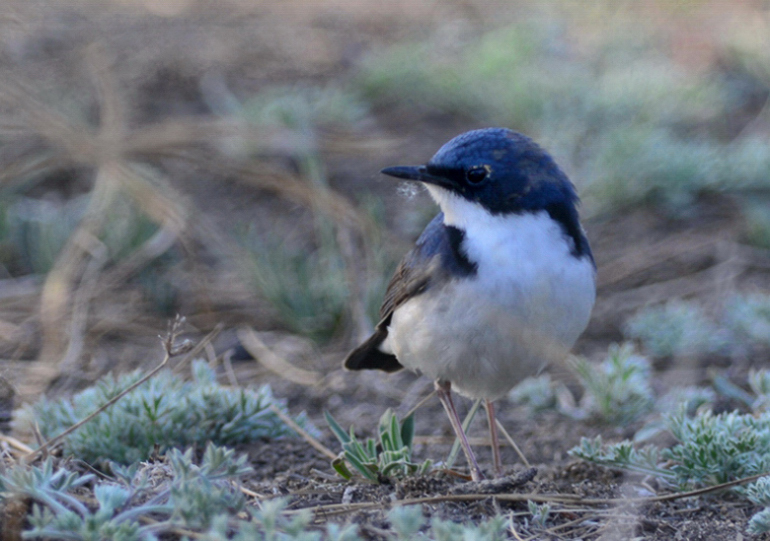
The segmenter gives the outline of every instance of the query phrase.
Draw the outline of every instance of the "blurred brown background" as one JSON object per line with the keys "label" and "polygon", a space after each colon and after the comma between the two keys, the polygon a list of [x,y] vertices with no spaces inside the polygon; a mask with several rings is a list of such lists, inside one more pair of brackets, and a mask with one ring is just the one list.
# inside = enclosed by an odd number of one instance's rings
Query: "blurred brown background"
{"label": "blurred brown background", "polygon": [[[414,403],[426,387],[411,376],[343,375],[338,365],[346,350],[372,327],[389,274],[436,208],[424,193],[408,193],[377,173],[383,166],[425,162],[445,140],[470,128],[499,125],[527,133],[551,151],[579,188],[584,202],[582,211],[599,267],[599,297],[592,323],[576,349],[594,359],[603,356],[609,343],[633,338],[671,374],[666,383],[701,383],[712,366],[739,372],[767,360],[767,342],[741,340],[722,316],[739,293],[767,294],[770,282],[770,149],[767,144],[770,85],[770,4],[761,1],[419,2],[122,0],[113,2],[6,0],[0,22],[0,356],[0,374],[14,386],[22,402],[48,394],[69,394],[108,372],[157,364],[161,354],[157,339],[175,313],[187,316],[189,336],[201,336],[223,322],[225,330],[207,355],[233,383],[273,380],[292,404],[316,416],[321,408],[352,404],[341,416],[344,425],[364,412],[378,416],[383,408],[367,399]],[[251,329],[263,362],[223,360],[239,329]],[[732,345],[696,348],[692,332],[714,324]],[[627,324],[641,310],[658,304],[667,323]]]}

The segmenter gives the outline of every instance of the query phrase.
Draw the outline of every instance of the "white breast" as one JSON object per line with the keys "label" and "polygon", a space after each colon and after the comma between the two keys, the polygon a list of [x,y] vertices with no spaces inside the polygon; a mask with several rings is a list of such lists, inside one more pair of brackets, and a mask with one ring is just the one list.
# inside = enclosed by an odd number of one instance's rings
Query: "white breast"
{"label": "white breast", "polygon": [[445,213],[445,222],[466,232],[461,248],[477,266],[477,275],[452,280],[442,287],[435,287],[408,301],[395,311],[389,329],[388,346],[404,366],[423,373],[430,378],[450,381],[457,391],[470,397],[494,399],[504,394],[524,378],[535,373],[548,362],[562,360],[587,325],[595,297],[594,267],[588,257],[577,258],[570,253],[571,241],[545,211],[495,217],[478,205],[431,186],[429,190]]}

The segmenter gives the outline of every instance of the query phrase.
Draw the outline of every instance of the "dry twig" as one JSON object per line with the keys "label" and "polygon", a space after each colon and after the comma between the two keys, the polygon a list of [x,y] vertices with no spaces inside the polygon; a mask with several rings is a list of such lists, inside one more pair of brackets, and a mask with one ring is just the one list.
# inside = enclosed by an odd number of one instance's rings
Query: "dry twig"
{"label": "dry twig", "polygon": [[337,459],[337,454],[334,453],[322,444],[277,407],[273,404],[270,404],[270,410],[274,413],[286,424],[304,439],[315,449],[331,460]]}
{"label": "dry twig", "polygon": [[135,389],[147,381],[165,367],[171,357],[188,352],[193,348],[192,344],[186,340],[177,345],[176,340],[185,318],[178,316],[171,324],[168,333],[163,340],[164,352],[164,358],[158,365],[144,376],[107,402],[91,414],[67,429],[60,434],[49,439],[37,449],[29,453],[22,458],[23,462],[28,463],[36,459],[60,442],[66,437],[93,419]]}

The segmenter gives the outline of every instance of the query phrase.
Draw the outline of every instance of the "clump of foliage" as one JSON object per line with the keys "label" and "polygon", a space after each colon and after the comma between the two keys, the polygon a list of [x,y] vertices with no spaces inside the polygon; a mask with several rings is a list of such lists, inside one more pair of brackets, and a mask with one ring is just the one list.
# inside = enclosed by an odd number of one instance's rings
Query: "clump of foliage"
{"label": "clump of foliage", "polygon": [[[148,458],[156,446],[163,452],[172,447],[203,446],[209,441],[219,445],[234,445],[264,438],[279,438],[293,433],[270,408],[271,404],[285,410],[283,403],[273,397],[268,385],[255,390],[227,388],[218,384],[213,370],[201,359],[192,365],[193,380],[187,381],[169,371],[161,372],[123,397],[116,403],[64,439],[64,453],[96,465],[107,458],[121,464],[131,464]],[[95,411],[141,377],[139,371],[116,378],[110,375],[70,399],[50,400],[44,398],[27,409],[27,416],[34,420],[44,438],[52,438]],[[298,424],[309,427],[304,414],[297,419]]]}
{"label": "clump of foliage", "polygon": [[[635,353],[633,346],[629,343],[610,346],[606,359],[598,364],[579,357],[573,358],[570,364],[583,390],[583,396],[578,405],[570,391],[564,384],[555,382],[547,374],[524,380],[510,392],[509,397],[512,401],[526,406],[534,413],[551,410],[578,419],[592,418],[604,423],[622,425],[639,420],[655,409],[656,402],[651,385],[651,366],[646,358]],[[697,402],[696,397],[687,395],[676,402],[692,399]]]}
{"label": "clump of foliage", "polygon": [[282,497],[262,502],[259,510],[253,512],[251,520],[235,520],[225,515],[219,515],[212,522],[212,527],[195,538],[205,541],[322,541],[362,541],[357,532],[357,528],[353,525],[342,527],[336,524],[327,524],[325,533],[312,527],[313,518],[312,513],[308,508],[296,513],[290,520],[284,513],[289,502]]}
{"label": "clump of foliage", "polygon": [[[606,445],[600,436],[594,439],[582,439],[580,445],[569,451],[571,455],[594,463],[653,476],[674,487],[685,489],[717,485],[770,471],[770,414],[766,409],[770,387],[770,374],[766,371],[754,371],[749,377],[753,398],[749,401],[755,410],[750,413],[731,412],[716,414],[702,408],[695,410],[689,406],[702,403],[706,396],[701,393],[693,394],[693,403],[681,403],[675,414],[664,417],[664,427],[677,443],[672,447],[662,449],[654,444],[638,448],[629,440]],[[744,494],[752,502],[766,508],[751,519],[749,529],[753,533],[770,532],[770,480],[762,478],[744,488],[735,486],[734,491]]]}
{"label": "clump of foliage", "polygon": [[576,358],[572,364],[575,372],[585,390],[585,394],[581,402],[583,412],[610,424],[621,425],[633,422],[652,410],[653,404],[653,393],[650,385],[651,367],[647,359],[635,353],[632,346],[626,344],[621,346],[613,345],[609,349],[607,359],[597,365],[581,358]]}
{"label": "clump of foliage", "polygon": [[[701,409],[709,407],[716,400],[716,393],[711,388],[694,386],[674,388],[662,396],[656,396],[651,387],[651,370],[647,359],[635,354],[629,343],[621,346],[612,346],[607,359],[601,363],[592,363],[580,358],[573,360],[573,366],[583,389],[583,398],[578,405],[570,391],[563,383],[554,383],[548,375],[526,379],[510,392],[509,397],[512,401],[526,406],[534,413],[551,410],[576,419],[592,418],[604,423],[621,426],[631,422],[646,420],[645,424],[635,433],[634,441],[644,441],[666,430],[665,415],[681,408],[689,415],[693,415]],[[760,397],[746,400],[749,405],[764,399]],[[741,390],[742,395],[749,395]]]}
{"label": "clump of foliage", "polygon": [[753,534],[770,533],[770,477],[762,477],[746,488],[746,497],[753,503],[764,507],[764,509],[752,516],[749,522],[748,531]]}
{"label": "clump of foliage", "polygon": [[651,474],[682,489],[700,486],[711,486],[767,471],[770,467],[770,416],[764,415],[757,417],[751,414],[743,414],[736,412],[717,414],[706,411],[689,418],[683,408],[669,416],[666,423],[668,431],[678,441],[673,447],[662,450],[654,446],[647,446],[638,451],[629,440],[616,444],[604,445],[600,437],[594,440],[584,438],[579,446],[569,452],[574,456],[600,464]]}
{"label": "clump of foliage", "polygon": [[378,427],[378,440],[369,437],[363,442],[359,441],[351,425],[349,433],[345,432],[329,413],[325,412],[327,422],[343,447],[343,454],[332,463],[333,468],[345,479],[351,479],[353,475],[344,462],[349,464],[368,481],[375,483],[388,476],[401,477],[411,475],[421,475],[431,470],[433,464],[430,459],[420,463],[412,462],[412,447],[414,432],[414,418],[410,415],[400,425],[394,412],[389,408],[381,417]]}
{"label": "clump of foliage", "polygon": [[[428,539],[442,540],[459,539],[470,541],[502,541],[505,537],[505,523],[502,516],[498,515],[477,525],[466,525],[434,518],[427,533],[423,534]],[[395,508],[387,515],[395,533],[392,539],[400,541],[404,541],[417,538],[425,525],[425,520],[420,506],[404,506]]]}
{"label": "clump of foliage", "polygon": [[[287,238],[284,234],[279,242],[253,227],[248,227],[240,237],[240,241],[249,255],[243,262],[244,275],[273,309],[276,319],[288,329],[322,343],[341,331],[357,316],[353,313],[360,309],[372,321],[379,320],[379,308],[390,277],[397,264],[401,253],[389,240],[382,226],[387,217],[383,203],[370,197],[363,197],[359,206],[361,216],[368,225],[360,230],[364,249],[357,252],[367,270],[364,276],[353,279],[350,273],[350,246],[345,244],[334,223],[326,216],[318,213],[314,221],[314,238]],[[320,189],[326,189],[323,179]]]}
{"label": "clump of foliage", "polygon": [[[81,196],[65,199],[59,197],[37,198],[12,193],[6,195],[0,203],[0,264],[14,275],[35,274],[44,274],[51,270],[60,252],[86,213],[88,196]],[[120,204],[113,204],[109,209],[109,224],[99,236],[107,250],[107,256],[114,261],[120,261],[129,255],[159,229],[131,203],[122,200]]]}
{"label": "clump of foliage", "polygon": [[758,294],[735,294],[726,304],[723,319],[726,327],[731,330],[735,337],[736,341],[742,341],[770,348],[770,295]]}
{"label": "clump of foliage", "polygon": [[309,250],[305,248],[292,248],[284,243],[261,239],[256,235],[249,235],[249,251],[252,256],[249,261],[249,275],[261,296],[267,300],[275,311],[277,318],[290,330],[322,342],[331,337],[345,319],[350,295],[344,260],[335,239],[328,239],[318,248]]}
{"label": "clump of foliage", "polygon": [[641,310],[626,322],[624,333],[627,338],[639,340],[645,351],[656,357],[683,356],[694,356],[707,354],[742,355],[758,349],[770,347],[770,295],[736,293],[728,298],[713,318],[708,317],[700,305],[694,302],[675,300],[662,305],[652,306]]}
{"label": "clump of foliage", "polygon": [[[265,89],[252,97],[243,105],[242,113],[249,122],[264,126],[282,126],[298,129],[310,129],[329,124],[353,124],[364,119],[368,112],[366,104],[355,94],[333,86],[324,87],[312,86],[278,86]],[[305,143],[313,143],[310,139]]]}
{"label": "clump of foliage", "polygon": [[[284,239],[279,242],[268,238],[251,228],[242,238],[242,242],[250,256],[244,263],[247,276],[263,298],[269,302],[281,324],[293,332],[323,343],[340,331],[351,319],[351,302],[361,302],[369,319],[377,321],[381,300],[397,260],[382,231],[375,226],[364,231],[367,250],[362,254],[366,259],[366,266],[370,271],[360,285],[359,298],[355,298],[344,250],[329,221],[319,217],[316,224],[316,246],[307,246],[307,239],[294,245]],[[372,222],[380,223],[383,219],[372,206],[370,215]]]}
{"label": "clump of foliage", "polygon": [[539,376],[527,378],[511,390],[508,396],[515,403],[525,405],[534,413],[545,411],[554,410],[559,407],[557,394],[554,388],[554,384],[549,374],[544,374]]}
{"label": "clump of foliage", "polygon": [[707,318],[702,309],[697,303],[674,300],[664,305],[651,307],[642,310],[629,320],[625,327],[625,337],[639,339],[645,350],[655,357],[694,355],[719,351],[727,341],[714,323]]}
{"label": "clump of foliage", "polygon": [[[183,533],[208,541],[322,541],[362,541],[355,525],[328,524],[324,531],[313,526],[313,515],[309,508],[289,517],[284,513],[289,501],[282,498],[263,501],[258,509],[248,508],[239,486],[240,478],[251,471],[244,455],[238,456],[231,450],[209,444],[198,464],[191,448],[186,451],[172,450],[160,461],[125,466],[111,464],[115,480],[97,482],[96,475],[79,473],[49,458],[39,466],[15,465],[0,475],[0,501],[22,496],[33,500],[26,537],[41,539],[69,539],[75,541],[110,539],[117,541],[156,541],[169,535]],[[428,526],[420,506],[396,507],[387,516],[393,528],[387,534],[388,541],[404,541],[418,536],[427,540],[466,539],[470,541],[503,541],[505,520],[499,515],[478,525],[465,525],[434,518]],[[86,489],[93,485],[93,499]]]}
{"label": "clump of foliage", "polygon": [[[550,522],[551,511],[552,509],[550,503],[545,503],[539,504],[530,500],[527,502],[528,506],[528,510],[531,516],[532,525],[542,529],[548,527],[548,523]],[[529,520],[525,520],[525,527],[529,526]]]}
{"label": "clump of foliage", "polygon": [[251,471],[244,456],[236,457],[233,451],[209,443],[199,465],[194,462],[192,448],[184,452],[172,449],[161,462],[125,467],[113,464],[114,482],[100,482],[93,487],[95,507],[85,505],[78,497],[78,490],[95,482],[95,475],[77,473],[64,466],[54,467],[54,460],[49,458],[40,466],[29,467],[17,465],[0,476],[1,497],[26,496],[34,501],[26,535],[37,538],[85,540],[96,539],[112,539],[122,541],[148,541],[158,539],[159,535],[180,528],[209,528],[217,517],[238,513],[243,509],[245,501],[236,484],[239,477]]}

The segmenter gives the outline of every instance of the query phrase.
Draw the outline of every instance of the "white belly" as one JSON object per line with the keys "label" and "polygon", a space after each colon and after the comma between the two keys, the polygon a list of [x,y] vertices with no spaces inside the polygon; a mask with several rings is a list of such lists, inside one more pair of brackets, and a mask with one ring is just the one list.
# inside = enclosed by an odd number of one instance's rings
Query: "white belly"
{"label": "white belly", "polygon": [[455,390],[469,397],[494,399],[503,395],[524,378],[537,373],[547,362],[562,361],[587,325],[595,297],[594,267],[587,257],[577,258],[570,254],[570,246],[558,225],[544,213],[490,218],[481,229],[465,228],[466,236],[463,246],[469,258],[478,264],[478,273],[472,277],[455,278],[404,303],[392,315],[387,346],[405,367],[418,371],[435,380],[449,381]]}

